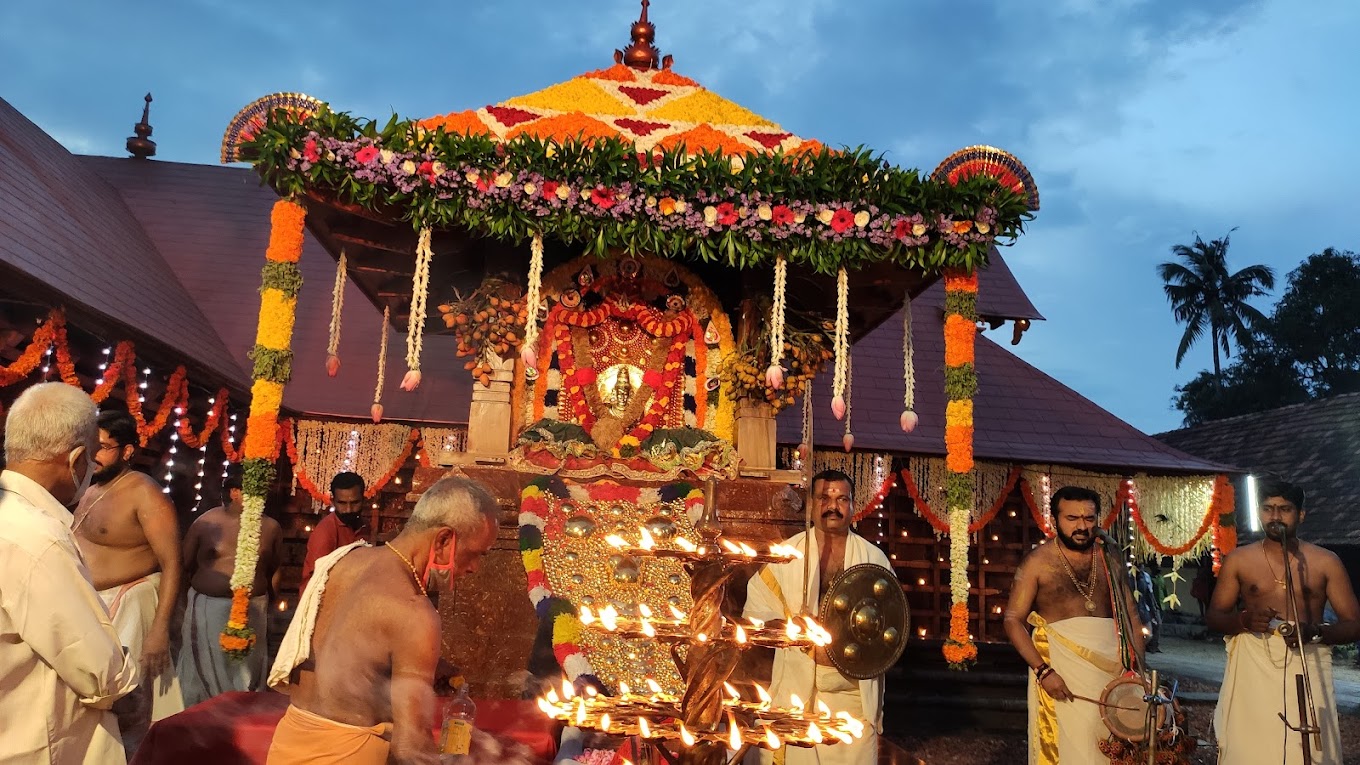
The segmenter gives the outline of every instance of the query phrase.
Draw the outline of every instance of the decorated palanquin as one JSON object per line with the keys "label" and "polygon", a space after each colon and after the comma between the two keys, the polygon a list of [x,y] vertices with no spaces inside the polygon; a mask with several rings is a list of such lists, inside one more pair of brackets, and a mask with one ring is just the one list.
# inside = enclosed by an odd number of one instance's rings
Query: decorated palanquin
{"label": "decorated palanquin", "polygon": [[[308,230],[337,260],[334,335],[338,333],[341,285],[352,279],[406,336],[404,391],[423,385],[424,336],[450,333],[473,381],[466,452],[416,473],[411,500],[438,477],[455,471],[485,482],[519,521],[475,576],[460,581],[458,603],[445,607],[445,648],[483,687],[518,695],[505,678],[530,665],[539,676],[639,687],[649,678],[663,694],[683,689],[675,655],[646,637],[604,634],[584,628],[581,609],[609,607],[624,620],[698,609],[691,572],[672,558],[626,555],[609,537],[638,535],[692,544],[701,513],[722,506],[723,529],[767,546],[799,530],[805,519],[793,487],[805,486],[806,473],[776,465],[774,412],[797,401],[804,403],[805,441],[811,420],[804,391],[815,374],[832,374],[832,412],[848,418],[853,341],[909,306],[910,298],[945,278],[947,411],[922,414],[945,419],[949,474],[944,478],[952,545],[966,558],[970,517],[977,270],[995,245],[1016,238],[1038,202],[1032,179],[1016,158],[990,147],[970,147],[948,158],[931,175],[895,168],[865,150],[834,150],[795,135],[675,73],[656,51],[645,5],[630,45],[611,66],[498,105],[382,126],[333,112],[322,102],[292,93],[269,96],[244,109],[227,131],[223,160],[249,160],[280,195],[266,267],[246,451],[246,514],[256,513],[267,481],[282,386],[286,384],[302,234]],[[967,630],[967,566],[953,566],[957,622],[945,655],[960,666],[977,654]],[[723,578],[708,590],[707,617],[721,624],[715,603],[735,570],[711,541],[707,554]],[[910,331],[904,352],[903,429],[915,426]],[[373,417],[382,419],[387,326],[380,341]],[[248,583],[256,561],[247,542],[238,553],[235,582]],[[251,638],[243,623],[226,627],[235,646]],[[763,549],[752,561],[783,561],[785,554]]]}

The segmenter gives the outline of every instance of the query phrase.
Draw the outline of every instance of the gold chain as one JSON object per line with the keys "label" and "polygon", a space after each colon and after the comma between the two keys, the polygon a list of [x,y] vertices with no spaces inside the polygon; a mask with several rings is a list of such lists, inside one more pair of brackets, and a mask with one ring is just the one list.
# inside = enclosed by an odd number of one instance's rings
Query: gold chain
{"label": "gold chain", "polygon": [[426,588],[420,580],[413,563],[401,552],[389,542],[384,542],[385,546],[397,555],[408,568],[418,589],[422,595],[428,597],[428,593]]}
{"label": "gold chain", "polygon": [[[1285,580],[1280,578],[1275,575],[1275,570],[1267,555],[1263,547],[1262,552],[1273,579],[1279,585],[1282,590],[1287,587]],[[1282,546],[1282,553],[1284,561],[1284,565],[1287,569],[1289,565],[1287,552]]]}
{"label": "gold chain", "polygon": [[1097,569],[1095,565],[1094,546],[1092,546],[1090,575],[1084,589],[1075,575],[1075,571],[1066,557],[1061,540],[1058,540],[1058,547],[1064,568],[1074,586],[1086,602],[1088,611],[1093,610],[1097,575]]}

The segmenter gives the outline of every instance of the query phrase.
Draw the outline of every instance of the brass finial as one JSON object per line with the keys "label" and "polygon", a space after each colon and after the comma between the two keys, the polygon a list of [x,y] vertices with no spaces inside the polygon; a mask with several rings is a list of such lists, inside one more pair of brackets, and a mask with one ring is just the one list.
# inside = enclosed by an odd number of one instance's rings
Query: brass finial
{"label": "brass finial", "polygon": [[651,0],[641,0],[641,17],[631,26],[631,44],[622,50],[615,50],[615,62],[625,64],[632,68],[644,70],[655,69],[669,69],[674,61],[671,55],[661,56],[660,52],[655,46],[655,25],[648,20],[648,10]]}
{"label": "brass finial", "polygon": [[149,122],[149,106],[153,99],[151,94],[147,93],[144,98],[145,102],[141,121],[134,125],[135,136],[127,138],[126,148],[133,157],[140,159],[146,159],[155,155],[156,151],[156,143],[150,139],[153,129]]}

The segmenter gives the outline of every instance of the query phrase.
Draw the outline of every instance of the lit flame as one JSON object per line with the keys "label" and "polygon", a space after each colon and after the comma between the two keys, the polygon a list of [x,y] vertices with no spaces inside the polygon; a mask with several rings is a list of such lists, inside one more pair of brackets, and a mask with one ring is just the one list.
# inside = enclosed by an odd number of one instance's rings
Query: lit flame
{"label": "lit flame", "polygon": [[539,698],[537,701],[537,705],[544,714],[550,717],[554,717],[556,711],[552,704],[547,700],[543,698]]}
{"label": "lit flame", "polygon": [[765,621],[755,618],[750,618],[749,620],[754,630],[759,630],[763,629],[765,625]]}
{"label": "lit flame", "polygon": [[828,728],[826,732],[840,741],[841,743],[848,744],[852,743],[852,736],[840,730],[832,728]]}
{"label": "lit flame", "polygon": [[739,545],[741,553],[749,557],[754,557],[758,554],[756,550],[744,542],[740,542]]}
{"label": "lit flame", "polygon": [[790,695],[790,704],[793,711],[801,713],[804,707],[804,704],[798,694],[794,693]]}
{"label": "lit flame", "polygon": [[772,750],[780,748],[782,745],[782,741],[768,726],[764,726],[765,738],[768,745]]}
{"label": "lit flame", "polygon": [[735,626],[735,639],[738,644],[743,644],[747,642],[747,634],[740,624]]}
{"label": "lit flame", "polygon": [[653,537],[645,527],[640,528],[641,538],[639,545],[643,550],[651,550],[655,547],[655,542]]}
{"label": "lit flame", "polygon": [[584,724],[586,717],[586,711],[583,697],[577,697],[577,702],[578,702],[576,714],[576,723],[578,727]]}
{"label": "lit flame", "polygon": [[683,744],[687,747],[692,746],[696,743],[696,738],[688,731],[683,722],[680,725],[680,733]]}
{"label": "lit flame", "polygon": [[611,632],[617,630],[618,613],[611,604],[603,609],[599,615],[601,621],[605,628]]}
{"label": "lit flame", "polygon": [[816,743],[822,743],[824,739],[822,732],[815,722],[811,722],[807,732],[807,738]]}
{"label": "lit flame", "polygon": [[591,625],[596,619],[596,618],[592,610],[589,606],[582,606],[580,610],[580,620],[583,625]]}
{"label": "lit flame", "polygon": [[767,708],[772,704],[772,699],[765,687],[757,683],[755,687],[762,708]]}
{"label": "lit flame", "polygon": [[564,678],[562,684],[563,698],[570,700],[574,695],[574,687],[569,681]]}
{"label": "lit flame", "polygon": [[678,621],[684,622],[688,616],[673,604],[667,604],[673,617]]}
{"label": "lit flame", "polygon": [[708,641],[708,637],[705,633],[701,632],[696,635],[696,641],[700,643],[704,643]]}
{"label": "lit flame", "polygon": [[627,545],[626,541],[621,537],[616,534],[608,535],[605,540],[611,547],[618,548],[622,548]]}
{"label": "lit flame", "polygon": [[723,686],[726,692],[735,700],[740,700],[740,693],[728,682],[724,682]]}
{"label": "lit flame", "polygon": [[641,626],[640,629],[643,635],[647,637],[655,637],[656,632],[650,622],[644,618],[641,622]]}
{"label": "lit flame", "polygon": [[798,559],[802,557],[802,552],[798,549],[792,546],[780,544],[775,544],[770,547],[769,551],[772,555],[776,555]]}
{"label": "lit flame", "polygon": [[818,700],[817,703],[817,710],[822,718],[831,718],[832,714],[831,709],[826,705],[824,701]]}
{"label": "lit flame", "polygon": [[662,689],[658,682],[649,676],[646,680],[646,683],[653,694],[661,694]]}
{"label": "lit flame", "polygon": [[624,681],[620,681],[618,686],[619,688],[620,694],[625,696],[630,693],[630,688],[628,684]]}
{"label": "lit flame", "polygon": [[611,723],[610,713],[606,712],[601,716],[600,723],[600,729],[604,732],[608,733]]}
{"label": "lit flame", "polygon": [[742,746],[742,739],[741,732],[733,715],[729,713],[729,743],[732,750],[739,750]]}
{"label": "lit flame", "polygon": [[791,640],[796,639],[800,631],[800,628],[794,620],[790,620],[786,623],[785,632],[787,637]]}
{"label": "lit flame", "polygon": [[597,696],[598,692],[594,686],[587,685],[584,690],[588,697],[593,698]]}
{"label": "lit flame", "polygon": [[647,604],[643,603],[639,603],[637,607],[640,615],[644,618],[652,618],[653,612]]}
{"label": "lit flame", "polygon": [[741,549],[734,543],[726,538],[720,539],[720,544],[729,552],[735,554],[741,554]]}
{"label": "lit flame", "polygon": [[651,736],[651,730],[647,718],[643,717],[639,717],[639,729],[641,737],[648,738]]}
{"label": "lit flame", "polygon": [[693,552],[697,549],[695,544],[686,538],[682,537],[676,537],[675,542],[676,546],[687,552]]}
{"label": "lit flame", "polygon": [[553,704],[556,704],[561,700],[557,693],[555,689],[549,689],[549,690],[546,696],[547,701]]}
{"label": "lit flame", "polygon": [[836,712],[836,717],[841,720],[843,725],[857,738],[862,737],[864,729],[864,723],[860,720],[851,716],[846,712]]}

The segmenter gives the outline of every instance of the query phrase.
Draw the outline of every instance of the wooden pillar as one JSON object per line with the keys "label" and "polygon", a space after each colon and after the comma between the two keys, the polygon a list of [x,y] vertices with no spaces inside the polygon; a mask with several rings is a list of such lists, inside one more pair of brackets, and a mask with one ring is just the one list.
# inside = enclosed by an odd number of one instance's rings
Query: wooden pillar
{"label": "wooden pillar", "polygon": [[773,470],[776,466],[776,423],[773,409],[768,403],[743,400],[738,403],[736,415],[735,445],[744,469]]}
{"label": "wooden pillar", "polygon": [[511,441],[513,417],[511,405],[511,390],[513,379],[514,359],[501,359],[493,354],[490,360],[492,371],[490,386],[484,386],[479,382],[474,381],[468,422],[467,451],[471,454],[499,455],[508,453]]}

